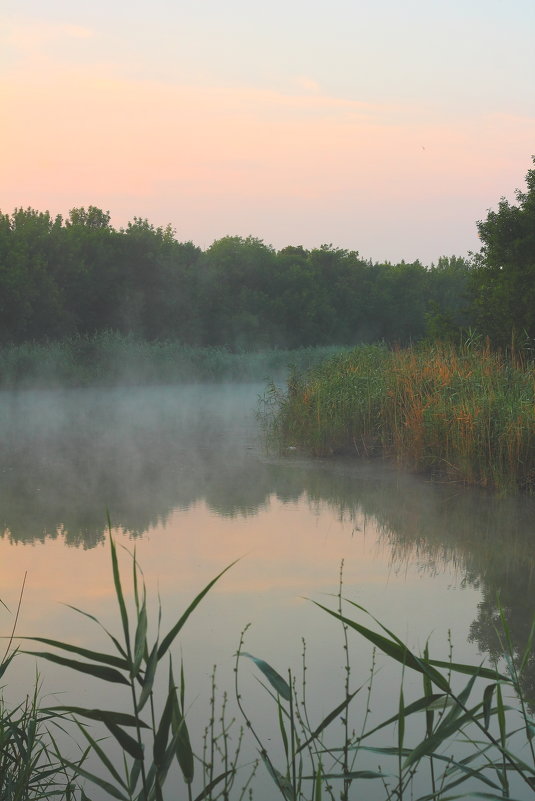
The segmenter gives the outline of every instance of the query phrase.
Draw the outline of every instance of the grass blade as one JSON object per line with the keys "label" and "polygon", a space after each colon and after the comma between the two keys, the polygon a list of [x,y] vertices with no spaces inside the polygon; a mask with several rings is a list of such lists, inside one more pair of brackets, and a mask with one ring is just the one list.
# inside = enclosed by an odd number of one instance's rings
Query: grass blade
{"label": "grass blade", "polygon": [[23,653],[40,657],[55,663],[109,682],[125,684],[129,684],[128,680],[114,668],[101,665],[96,665],[89,663],[83,663],[65,658],[58,655],[47,652],[43,652],[23,651]]}
{"label": "grass blade", "polygon": [[484,691],[483,700],[484,722],[484,727],[487,731],[490,724],[490,720],[493,695],[497,685],[494,683],[487,686]]}
{"label": "grass blade", "polygon": [[205,587],[195,598],[177,622],[163,639],[158,650],[158,659],[160,659],[166,652],[194,610],[209,591],[220,578],[232,567],[240,560],[235,560],[230,564],[213,579]]}
{"label": "grass blade", "polygon": [[24,639],[41,643],[55,647],[78,655],[92,660],[98,662],[126,670],[128,669],[128,663],[126,659],[103,653],[94,651],[59,641],[41,637],[21,637]]}
{"label": "grass blade", "polygon": [[278,694],[283,697],[285,701],[290,701],[291,695],[291,691],[289,686],[285,679],[273,668],[265,661],[246,652],[242,652],[240,656],[245,656],[253,661],[261,671]]}
{"label": "grass blade", "polygon": [[64,765],[72,770],[77,774],[89,780],[98,786],[111,796],[121,801],[130,801],[129,797],[120,791],[119,789],[109,782],[103,779],[80,766],[65,759],[62,760]]}
{"label": "grass blade", "polygon": [[111,552],[113,577],[116,595],[119,606],[123,629],[127,654],[130,662],[131,660],[131,648],[130,641],[129,624],[127,611],[121,584],[120,575],[115,544],[111,532],[111,522],[108,515],[108,525],[110,532],[110,544]]}
{"label": "grass blade", "polygon": [[147,617],[146,600],[144,591],[143,595],[144,595],[142,604],[138,614],[138,620],[136,628],[134,650],[134,661],[132,671],[133,678],[137,676],[147,646],[146,639],[148,622]]}
{"label": "grass blade", "polygon": [[311,734],[309,738],[296,750],[296,755],[305,748],[318,737],[325,728],[343,712],[355,696],[363,689],[361,687],[352,693],[341,703],[325,717],[315,730]]}
{"label": "grass blade", "polygon": [[111,640],[119,652],[124,658],[126,661],[128,658],[127,653],[115,636],[111,634],[105,626],[101,623],[97,617],[93,615],[70,604],[62,604],[65,606],[82,615],[86,617],[93,622],[95,622],[106,634]]}
{"label": "grass blade", "polygon": [[54,706],[46,709],[43,711],[52,713],[61,712],[80,716],[107,724],[112,724],[129,727],[134,727],[149,728],[149,726],[137,717],[126,713],[95,709],[88,709],[75,706]]}
{"label": "grass blade", "polygon": [[444,677],[427,663],[417,657],[400,641],[393,635],[394,639],[389,639],[322,605],[313,600],[314,604],[349,627],[355,630],[387,655],[404,665],[422,673],[426,673],[435,684],[445,692],[450,692],[449,684]]}
{"label": "grass blade", "polygon": [[143,760],[144,753],[141,744],[130,735],[114,723],[106,722],[106,726],[118,742],[123,750],[125,751],[136,760]]}
{"label": "grass blade", "polygon": [[176,740],[175,754],[186,783],[190,785],[194,777],[194,758],[189,735],[185,719],[182,712],[178,706],[178,701],[173,707],[172,726],[173,734]]}
{"label": "grass blade", "polygon": [[149,658],[146,670],[142,682],[142,691],[139,698],[138,705],[138,711],[141,711],[149,697],[153,687],[158,661],[158,646],[157,642],[154,646]]}
{"label": "grass blade", "polygon": [[193,801],[202,801],[210,795],[212,791],[218,784],[229,776],[235,773],[235,770],[229,770],[220,774],[211,781]]}

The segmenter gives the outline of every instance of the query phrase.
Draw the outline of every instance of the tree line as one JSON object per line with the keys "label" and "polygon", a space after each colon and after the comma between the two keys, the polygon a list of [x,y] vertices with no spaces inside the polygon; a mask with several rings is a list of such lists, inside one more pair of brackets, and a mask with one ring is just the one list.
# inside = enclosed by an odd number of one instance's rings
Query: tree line
{"label": "tree line", "polygon": [[174,339],[192,345],[228,346],[232,348],[295,347],[325,344],[353,344],[380,340],[401,345],[427,337],[442,339],[458,336],[459,329],[475,327],[499,346],[510,341],[512,329],[532,339],[535,335],[535,169],[527,174],[527,192],[517,192],[517,206],[502,199],[497,211],[490,211],[485,221],[478,222],[482,251],[466,258],[445,256],[428,268],[419,262],[377,263],[362,259],[357,252],[326,245],[311,250],[292,245],[277,251],[257,238],[230,236],[217,240],[204,251],[190,242],[179,242],[172,227],[154,227],[148,220],[137,217],[123,229],[111,226],[109,213],[95,207],[72,209],[66,218],[30,208],[18,208],[11,214],[0,214],[0,343],[47,340],[113,330],[151,340]]}

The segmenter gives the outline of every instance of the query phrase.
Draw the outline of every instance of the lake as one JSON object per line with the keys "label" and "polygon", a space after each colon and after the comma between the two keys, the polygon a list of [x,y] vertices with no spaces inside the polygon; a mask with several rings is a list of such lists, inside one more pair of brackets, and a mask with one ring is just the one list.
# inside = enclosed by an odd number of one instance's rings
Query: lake
{"label": "lake", "polygon": [[[0,597],[14,611],[25,572],[27,576],[18,634],[45,636],[95,648],[106,648],[103,633],[64,604],[87,610],[116,632],[120,625],[114,597],[106,523],[108,511],[117,543],[136,553],[145,577],[155,619],[158,593],[163,609],[162,632],[172,625],[199,590],[230,562],[239,560],[213,588],[186,626],[176,652],[176,666],[184,657],[187,708],[193,738],[200,742],[207,718],[211,669],[217,664],[218,698],[232,689],[234,656],[242,630],[249,622],[245,650],[271,663],[283,675],[300,673],[303,637],[307,647],[307,676],[312,713],[318,721],[343,699],[344,661],[342,628],[310,599],[336,609],[340,567],[343,560],[343,595],[362,606],[419,652],[429,637],[432,655],[446,660],[452,640],[454,661],[478,663],[497,653],[498,594],[516,647],[523,650],[534,609],[534,500],[506,499],[451,484],[433,484],[382,460],[310,459],[294,451],[278,457],[265,452],[255,414],[263,384],[189,386],[6,393],[0,394],[0,439],[2,450],[0,490],[2,520]],[[90,706],[117,706],[117,689],[39,661],[45,701]],[[278,726],[272,702],[255,679],[255,667],[249,661],[241,667],[244,702],[267,742],[275,742]],[[401,666],[383,665],[370,706],[378,721],[396,712]],[[21,698],[34,684],[36,660],[20,655],[5,676],[7,699]],[[354,687],[367,678],[372,656],[364,641],[350,633],[349,646]],[[262,774],[254,798],[275,798],[276,792]],[[130,556],[120,548],[126,585],[131,571]],[[535,658],[526,677],[526,690],[535,690]],[[373,621],[347,606],[346,613],[371,626]],[[9,632],[13,617],[2,612],[3,633]],[[365,793],[369,799],[384,797],[380,787]]]}

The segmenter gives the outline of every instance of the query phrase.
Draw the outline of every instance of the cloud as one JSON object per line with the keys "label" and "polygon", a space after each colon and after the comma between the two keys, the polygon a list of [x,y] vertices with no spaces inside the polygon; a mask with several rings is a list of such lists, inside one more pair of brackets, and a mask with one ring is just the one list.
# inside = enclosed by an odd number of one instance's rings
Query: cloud
{"label": "cloud", "polygon": [[311,78],[304,76],[297,76],[293,82],[298,89],[303,90],[310,93],[319,93],[321,90],[321,85],[315,80]]}
{"label": "cloud", "polygon": [[[201,243],[228,232],[253,233],[280,247],[296,236],[306,243],[304,233],[373,255],[390,245],[381,232],[388,228],[392,236],[413,240],[413,253],[429,260],[447,252],[462,252],[475,246],[471,239],[465,246],[445,244],[446,230],[455,242],[459,231],[471,230],[490,204],[522,182],[535,141],[535,118],[503,115],[440,118],[432,107],[373,103],[304,90],[292,94],[257,87],[178,84],[122,78],[109,63],[92,62],[91,66],[53,67],[45,69],[11,68],[0,83],[5,113],[0,160],[3,164],[0,206],[4,211],[26,204],[63,212],[72,206],[93,203],[111,210],[115,224],[123,224],[136,213],[163,224],[171,221]],[[426,258],[426,243],[437,236],[442,243]]]}
{"label": "cloud", "polygon": [[33,60],[43,45],[56,44],[63,40],[71,40],[90,39],[94,35],[92,30],[83,26],[65,23],[33,22],[26,23],[16,22],[6,23],[2,26],[5,42],[21,54],[28,56]]}

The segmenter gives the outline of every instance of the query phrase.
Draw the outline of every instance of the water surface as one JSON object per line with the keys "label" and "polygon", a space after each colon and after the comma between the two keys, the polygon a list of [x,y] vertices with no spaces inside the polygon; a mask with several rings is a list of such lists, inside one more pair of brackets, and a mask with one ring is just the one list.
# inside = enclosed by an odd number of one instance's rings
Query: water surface
{"label": "water surface", "polygon": [[[2,537],[0,541],[1,596],[13,610],[25,571],[28,575],[18,633],[46,636],[102,648],[105,640],[61,601],[95,613],[106,625],[118,631],[106,535],[106,516],[109,511],[117,541],[132,551],[134,545],[156,608],[157,592],[163,603],[163,628],[172,624],[202,586],[234,559],[240,560],[211,592],[186,629],[181,643],[193,719],[205,720],[207,689],[213,664],[218,664],[218,688],[231,687],[233,658],[241,631],[249,622],[246,649],[270,662],[282,672],[300,669],[303,636],[306,640],[317,715],[325,714],[342,698],[342,635],[336,623],[312,604],[310,598],[334,607],[342,559],[345,595],[365,607],[419,651],[429,636],[434,656],[446,659],[450,629],[456,661],[478,661],[497,653],[496,623],[498,594],[517,649],[523,649],[533,613],[534,505],[530,499],[504,499],[453,485],[434,485],[381,460],[310,460],[295,452],[283,458],[265,454],[254,413],[262,385],[246,384],[3,394],[0,399]],[[116,691],[41,664],[44,693],[64,693],[62,702],[114,706]],[[378,719],[394,712],[400,671],[384,667],[385,685],[373,704]],[[243,667],[244,696],[265,727],[271,711],[247,665]],[[23,656],[9,678],[8,692],[16,697],[32,685],[35,662]],[[370,654],[361,642],[350,640],[355,684],[368,673]],[[526,680],[527,690],[535,689],[535,661]],[[5,632],[11,623],[6,612],[3,619]],[[129,573],[128,556],[124,553],[124,569]]]}

